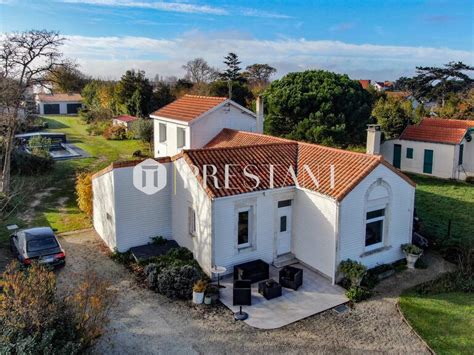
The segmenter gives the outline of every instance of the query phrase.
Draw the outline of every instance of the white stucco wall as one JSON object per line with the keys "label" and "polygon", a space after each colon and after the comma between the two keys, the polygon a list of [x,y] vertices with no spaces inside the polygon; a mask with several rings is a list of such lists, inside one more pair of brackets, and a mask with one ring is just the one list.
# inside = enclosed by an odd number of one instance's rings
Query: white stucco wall
{"label": "white stucco wall", "polygon": [[[464,180],[470,176],[474,176],[474,139],[471,140],[471,142],[467,142],[465,138],[462,142],[464,146],[463,155],[463,162],[462,166],[458,166],[457,173],[457,177],[462,180]],[[455,156],[459,158],[459,146],[456,147]]]}
{"label": "white stucco wall", "polygon": [[[424,174],[444,178],[455,178],[456,176],[458,155],[456,153],[456,145],[431,143],[425,142],[401,140],[393,140],[385,141],[382,145],[381,152],[385,160],[392,164],[393,162],[393,152],[395,144],[399,144],[402,146],[401,153],[401,165],[400,169],[403,171],[421,174],[423,174],[424,152],[425,149],[433,150],[433,167],[432,174]],[[407,159],[407,148],[413,148],[413,159]]]}
{"label": "white stucco wall", "polygon": [[[172,122],[165,119],[154,118],[154,151],[155,157],[160,157],[173,156],[179,153],[183,149],[190,149],[190,128],[186,123]],[[177,147],[177,131],[178,127],[185,129],[186,143],[184,147],[180,148]],[[159,142],[159,123],[162,123],[166,125],[167,133],[167,138],[165,142]]]}
{"label": "white stucco wall", "polygon": [[[213,246],[214,264],[226,267],[229,274],[233,272],[233,266],[246,262],[261,259],[268,263],[272,263],[276,255],[276,240],[277,227],[276,207],[279,200],[294,199],[294,188],[284,189],[267,190],[265,193],[261,192],[257,192],[222,198],[218,198],[213,201],[213,219],[214,223],[213,242]],[[252,206],[252,241],[250,247],[243,249],[239,249],[237,243],[237,210],[240,208]]]}
{"label": "white stucco wall", "polygon": [[[179,159],[175,161],[175,188],[172,189],[171,204],[172,215],[171,218],[172,224],[173,238],[180,246],[185,247],[192,251],[196,260],[197,260],[205,272],[210,276],[210,269],[212,266],[212,245],[211,241],[212,233],[212,216],[211,201],[198,181],[194,176],[189,166],[185,163],[184,159]],[[196,213],[196,235],[191,235],[189,231],[189,207],[193,208]]]}
{"label": "white stucco wall", "polygon": [[150,242],[152,237],[161,236],[167,238],[171,238],[172,234],[171,225],[171,192],[172,172],[171,163],[165,163],[168,175],[167,180],[167,187],[152,195],[148,195],[140,191],[133,186],[133,167],[120,168],[114,169],[114,181],[116,229],[117,249],[122,252],[134,246],[142,245]]}
{"label": "white stucco wall", "polygon": [[335,229],[337,222],[337,206],[335,200],[308,190],[297,190],[295,199],[293,219],[294,220],[293,237],[293,252],[296,257],[306,264],[316,269],[330,278],[335,275]]}
{"label": "white stucco wall", "polygon": [[[348,258],[359,261],[370,268],[381,264],[394,262],[404,257],[400,247],[402,244],[411,242],[412,226],[414,207],[414,200],[415,188],[385,166],[379,165],[353,190],[341,201],[339,212],[339,226],[337,263]],[[389,206],[386,211],[385,225],[387,229],[384,235],[384,249],[365,256],[367,250],[365,246],[367,199],[367,191],[372,187],[371,198],[376,200],[383,197],[385,191],[390,191]]]}
{"label": "white stucco wall", "polygon": [[205,145],[221,131],[222,129],[227,128],[244,131],[255,132],[256,128],[256,118],[238,108],[232,105],[222,107],[217,110],[212,112],[198,120],[191,123],[191,148],[201,148]]}
{"label": "white stucco wall", "polygon": [[93,225],[95,230],[108,246],[112,250],[117,247],[115,235],[115,209],[114,186],[114,174],[112,170],[92,180],[93,200]]}

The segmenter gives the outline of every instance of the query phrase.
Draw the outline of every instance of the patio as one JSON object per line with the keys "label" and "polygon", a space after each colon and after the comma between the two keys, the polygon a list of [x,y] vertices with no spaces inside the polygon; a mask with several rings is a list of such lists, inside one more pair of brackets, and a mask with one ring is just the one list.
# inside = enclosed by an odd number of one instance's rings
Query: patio
{"label": "patio", "polygon": [[[244,321],[250,326],[261,329],[276,329],[321,312],[335,307],[348,301],[344,294],[344,289],[336,285],[332,285],[330,281],[313,271],[300,264],[294,264],[293,266],[303,269],[303,285],[296,291],[291,289],[283,288],[281,297],[267,300],[258,292],[258,283],[252,284],[252,306],[243,306],[243,310],[248,314],[248,318]],[[221,302],[234,312],[239,311],[239,306],[233,306],[233,275],[228,275],[221,280],[221,285],[227,286],[221,289],[221,294],[220,298]],[[278,269],[270,265],[270,278],[278,281]]]}

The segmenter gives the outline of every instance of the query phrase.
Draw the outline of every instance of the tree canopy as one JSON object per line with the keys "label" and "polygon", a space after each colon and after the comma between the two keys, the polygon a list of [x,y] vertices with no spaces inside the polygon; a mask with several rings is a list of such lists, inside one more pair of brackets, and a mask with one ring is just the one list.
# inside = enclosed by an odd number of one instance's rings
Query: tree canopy
{"label": "tree canopy", "polygon": [[231,52],[226,56],[224,58],[224,64],[226,65],[226,69],[220,74],[221,79],[231,81],[236,81],[240,79],[241,79],[241,73],[240,73],[242,68],[239,66],[241,63],[236,53]]}
{"label": "tree canopy", "polygon": [[185,68],[186,74],[185,78],[189,80],[193,83],[199,84],[202,83],[207,83],[216,79],[218,75],[217,70],[213,68],[202,58],[195,58],[195,59],[189,61],[184,65],[182,66],[184,70]]}
{"label": "tree canopy", "polygon": [[389,139],[398,138],[398,137],[407,125],[413,123],[414,114],[411,102],[407,100],[402,100],[394,98],[389,98],[381,97],[375,104],[372,111],[372,115],[380,126],[384,135],[385,139]]}
{"label": "tree canopy", "polygon": [[127,70],[115,87],[115,98],[117,105],[118,113],[122,113],[140,117],[147,116],[152,108],[150,106],[151,100],[153,93],[153,89],[149,81],[145,76],[145,72],[143,71]]}
{"label": "tree canopy", "polygon": [[47,75],[46,79],[52,83],[52,89],[54,93],[73,93],[80,92],[90,80],[90,79],[74,66],[72,65],[59,65]]}
{"label": "tree canopy", "polygon": [[256,63],[246,67],[246,70],[243,75],[251,84],[258,85],[263,85],[268,84],[271,76],[276,73],[276,69],[267,64],[260,64]]}
{"label": "tree canopy", "polygon": [[372,102],[372,96],[360,86],[359,82],[351,79],[346,75],[341,75],[321,70],[310,70],[302,72],[291,73],[278,80],[273,81],[264,93],[267,111],[265,122],[265,131],[270,134],[316,143],[337,146],[346,146],[350,144],[358,144],[365,141],[365,128],[370,118]]}

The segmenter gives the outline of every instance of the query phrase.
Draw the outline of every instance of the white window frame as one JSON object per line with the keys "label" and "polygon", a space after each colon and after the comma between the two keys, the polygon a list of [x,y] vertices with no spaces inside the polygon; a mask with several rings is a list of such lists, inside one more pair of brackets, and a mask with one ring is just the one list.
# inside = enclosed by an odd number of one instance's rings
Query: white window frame
{"label": "white window frame", "polygon": [[[364,241],[365,250],[367,251],[371,251],[377,249],[378,249],[384,246],[385,238],[386,222],[387,206],[376,206],[378,207],[373,207],[367,210],[366,213],[365,221],[365,226],[367,226],[367,224],[379,221],[382,221],[382,237],[380,242],[368,246],[365,244],[366,242],[366,238],[367,236],[365,231],[364,237]],[[371,212],[372,212],[384,209],[384,215],[382,216],[376,217],[369,219],[367,219],[367,214]]]}
{"label": "white window frame", "polygon": [[159,143],[165,143],[167,140],[167,127],[166,123],[162,123],[160,121],[158,125],[159,127]]}
{"label": "white window frame", "polygon": [[[238,250],[248,248],[252,246],[252,236],[253,230],[252,211],[252,207],[243,207],[245,208],[240,208],[236,210],[236,224],[237,228],[236,229],[237,233],[236,236],[237,246]],[[239,214],[243,212],[247,212],[248,214],[248,235],[247,237],[248,239],[247,243],[245,243],[239,244],[238,236],[239,230]]]}
{"label": "white window frame", "polygon": [[[186,146],[186,129],[183,127],[177,127],[176,133],[177,135],[176,143],[177,141],[177,147],[178,149],[182,148]],[[180,131],[182,131],[182,142],[180,142]],[[183,144],[180,144],[181,143]]]}
{"label": "white window frame", "polygon": [[188,226],[189,234],[194,237],[197,236],[197,219],[196,212],[192,207],[188,207]]}

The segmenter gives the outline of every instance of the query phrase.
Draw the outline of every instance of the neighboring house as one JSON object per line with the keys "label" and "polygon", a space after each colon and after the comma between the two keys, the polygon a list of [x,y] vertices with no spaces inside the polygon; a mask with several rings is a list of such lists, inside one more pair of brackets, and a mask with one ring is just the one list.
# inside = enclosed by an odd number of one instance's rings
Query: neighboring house
{"label": "neighboring house", "polygon": [[474,176],[474,143],[471,138],[474,133],[474,120],[458,120],[431,118],[426,118],[418,125],[407,126],[399,138],[386,141],[382,144],[381,151],[385,159],[403,171],[430,175],[442,178],[465,180],[469,176]]}
{"label": "neighboring house", "polygon": [[359,80],[360,86],[361,84],[362,88],[367,90],[370,86],[371,84],[371,80],[361,80],[363,79]]}
{"label": "neighboring house", "polygon": [[[184,149],[189,149],[200,148],[224,128],[229,128],[248,131],[257,131],[256,117],[254,113],[231,100],[224,97],[210,97],[202,96],[186,95],[181,98],[167,105],[151,114],[150,117],[154,119],[154,126],[155,134],[154,141],[155,157],[173,156]],[[262,125],[260,132],[264,129]]]}
{"label": "neighboring house", "polygon": [[383,91],[392,90],[394,85],[393,84],[393,83],[389,81],[379,82],[378,83],[377,81],[373,83],[374,88],[378,91]]}
{"label": "neighboring house", "polygon": [[[132,183],[135,168],[140,162],[115,163],[93,176],[94,227],[109,247],[121,251],[150,242],[152,237],[161,236],[175,240],[178,244],[191,250],[204,271],[209,274],[213,265],[225,266],[230,274],[234,265],[257,259],[272,263],[295,258],[335,282],[339,262],[349,258],[360,261],[370,268],[404,258],[400,246],[411,241],[415,186],[411,180],[389,164],[381,156],[353,152],[222,127],[224,123],[234,127],[242,117],[236,114],[232,120],[226,120],[228,112],[223,111],[208,121],[206,129],[214,132],[219,125],[217,133],[199,146],[184,150],[172,157],[161,157],[156,159],[166,170],[168,184],[157,193],[148,195],[135,188]],[[369,151],[379,146],[380,132],[371,128],[368,133]],[[175,107],[174,117],[182,117],[189,111],[189,107]],[[248,112],[228,100],[230,108],[239,109],[244,116]],[[263,112],[260,101],[259,112]]]}
{"label": "neighboring house", "polygon": [[412,108],[415,109],[420,105],[420,103],[410,92],[406,91],[387,91],[385,92],[387,96],[387,97],[404,100],[408,100],[412,103]]}
{"label": "neighboring house", "polygon": [[116,126],[121,126],[127,129],[128,130],[132,128],[133,122],[134,122],[138,120],[138,118],[133,116],[127,115],[119,115],[121,116],[117,116],[112,119],[112,124]]}
{"label": "neighboring house", "polygon": [[36,103],[37,103],[38,111],[40,115],[47,114],[77,114],[79,109],[82,107],[82,99],[81,95],[77,93],[73,94],[47,94],[41,93],[37,94]]}

